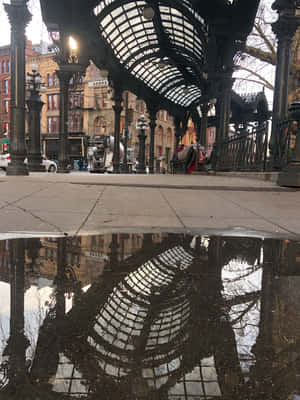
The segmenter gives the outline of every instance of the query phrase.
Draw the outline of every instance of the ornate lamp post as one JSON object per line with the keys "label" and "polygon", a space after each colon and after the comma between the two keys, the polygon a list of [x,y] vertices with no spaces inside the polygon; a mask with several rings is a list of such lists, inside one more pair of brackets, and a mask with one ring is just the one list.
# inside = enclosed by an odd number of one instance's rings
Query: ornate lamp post
{"label": "ornate lamp post", "polygon": [[124,135],[124,153],[122,167],[121,169],[123,173],[128,173],[129,171],[127,156],[128,142],[128,137],[129,117],[128,98],[128,91],[126,91],[125,94],[124,104],[125,110],[125,116]]}
{"label": "ornate lamp post", "polygon": [[69,91],[70,81],[73,76],[73,82],[86,71],[85,70],[88,64],[88,59],[83,56],[78,56],[77,42],[72,37],[68,36],[64,33],[61,33],[59,40],[55,40],[59,49],[58,53],[54,58],[59,66],[59,70],[56,71],[59,81],[60,89],[60,135],[59,164],[57,172],[60,173],[69,173],[70,171],[68,168],[69,161],[68,146],[68,119],[69,97]]}
{"label": "ornate lamp post", "polygon": [[138,171],[136,172],[141,174],[146,173],[145,156],[145,143],[147,136],[145,135],[145,131],[148,127],[148,125],[146,119],[144,115],[140,115],[142,116],[137,120],[136,127],[136,129],[139,130],[138,139],[139,137],[139,145],[138,160],[138,164],[136,169]]}
{"label": "ornate lamp post", "polygon": [[10,151],[11,161],[7,169],[7,175],[28,175],[28,169],[24,161],[26,157],[25,134],[25,28],[32,17],[27,8],[27,0],[11,0],[11,4],[5,4],[4,6],[9,18],[11,26],[11,113],[10,117],[11,131],[10,142],[11,140]]}
{"label": "ornate lamp post", "polygon": [[41,88],[42,83],[41,80],[41,76],[39,72],[37,72],[37,66],[32,64],[31,68],[32,72],[27,74],[27,86],[30,92],[30,96],[26,103],[28,107],[29,111],[29,141],[28,162],[28,166],[30,171],[38,171],[45,172],[45,166],[42,165],[41,147],[40,134],[40,114],[44,103],[41,100],[39,91]]}

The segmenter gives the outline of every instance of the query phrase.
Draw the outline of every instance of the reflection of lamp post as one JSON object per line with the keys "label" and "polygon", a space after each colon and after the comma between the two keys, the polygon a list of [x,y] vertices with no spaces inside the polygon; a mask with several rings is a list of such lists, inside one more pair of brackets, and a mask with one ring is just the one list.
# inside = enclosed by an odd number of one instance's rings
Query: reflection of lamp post
{"label": "reflection of lamp post", "polygon": [[29,138],[28,165],[30,171],[41,171],[45,172],[45,166],[42,165],[41,147],[40,136],[40,114],[44,103],[41,100],[39,92],[42,83],[41,80],[41,76],[39,72],[37,72],[37,68],[36,64],[31,66],[32,73],[27,72],[27,86],[30,92],[30,96],[26,103],[28,107],[29,111]]}
{"label": "reflection of lamp post", "polygon": [[148,126],[146,119],[144,115],[140,115],[142,116],[137,120],[136,127],[139,132],[138,136],[139,140],[139,141],[138,164],[136,168],[136,172],[139,173],[144,173],[146,172],[145,159],[145,141],[147,137],[145,134],[145,130],[149,127]]}
{"label": "reflection of lamp post", "polygon": [[11,131],[11,136],[10,151],[11,161],[7,168],[7,175],[28,175],[28,169],[24,162],[26,157],[25,134],[25,87],[24,83],[25,79],[25,27],[32,17],[27,8],[27,0],[22,1],[18,0],[11,0],[11,4],[5,4],[4,6],[9,18],[11,26],[11,107],[10,121]]}

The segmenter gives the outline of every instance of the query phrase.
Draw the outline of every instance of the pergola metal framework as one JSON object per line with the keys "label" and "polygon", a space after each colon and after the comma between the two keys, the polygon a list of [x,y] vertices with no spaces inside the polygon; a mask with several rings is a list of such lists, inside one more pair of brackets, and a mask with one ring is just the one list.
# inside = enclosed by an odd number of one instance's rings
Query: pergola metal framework
{"label": "pergola metal framework", "polygon": [[[43,17],[49,29],[60,32],[67,32],[75,36],[81,44],[81,52],[94,61],[97,66],[108,69],[113,82],[121,82],[123,89],[131,90],[138,96],[167,110],[172,114],[180,116],[212,98],[223,96],[222,88],[219,84],[223,77],[231,76],[234,55],[241,49],[252,26],[259,1],[245,2],[241,0],[212,0],[208,2],[201,2],[189,0],[121,0],[91,0],[87,1],[79,0],[41,0]],[[152,8],[153,18],[145,18],[145,8]]]}

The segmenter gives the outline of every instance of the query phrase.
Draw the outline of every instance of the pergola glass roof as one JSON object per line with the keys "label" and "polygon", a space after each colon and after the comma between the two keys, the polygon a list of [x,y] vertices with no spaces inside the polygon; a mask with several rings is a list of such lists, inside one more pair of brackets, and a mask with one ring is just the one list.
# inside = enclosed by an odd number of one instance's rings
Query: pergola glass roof
{"label": "pergola glass roof", "polygon": [[94,9],[102,36],[110,46],[114,54],[126,70],[142,81],[159,94],[179,105],[187,107],[201,96],[201,86],[203,79],[203,69],[205,61],[205,51],[207,44],[207,27],[203,19],[193,8],[189,0],[181,1],[174,0],[170,6],[169,1],[151,2],[151,7],[154,12],[154,19],[145,19],[143,12],[144,8],[149,6],[148,1],[137,1],[103,0]]}

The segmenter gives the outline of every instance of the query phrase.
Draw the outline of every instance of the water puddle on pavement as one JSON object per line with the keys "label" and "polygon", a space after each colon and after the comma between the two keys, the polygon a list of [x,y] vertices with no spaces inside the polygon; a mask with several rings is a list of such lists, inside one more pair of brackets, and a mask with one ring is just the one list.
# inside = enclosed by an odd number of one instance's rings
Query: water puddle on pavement
{"label": "water puddle on pavement", "polygon": [[122,234],[74,237],[18,239],[0,241],[0,399],[38,400],[43,399],[158,400],[243,399],[260,400],[264,399],[297,400],[300,392],[300,242],[276,239],[162,233],[148,234]]}

